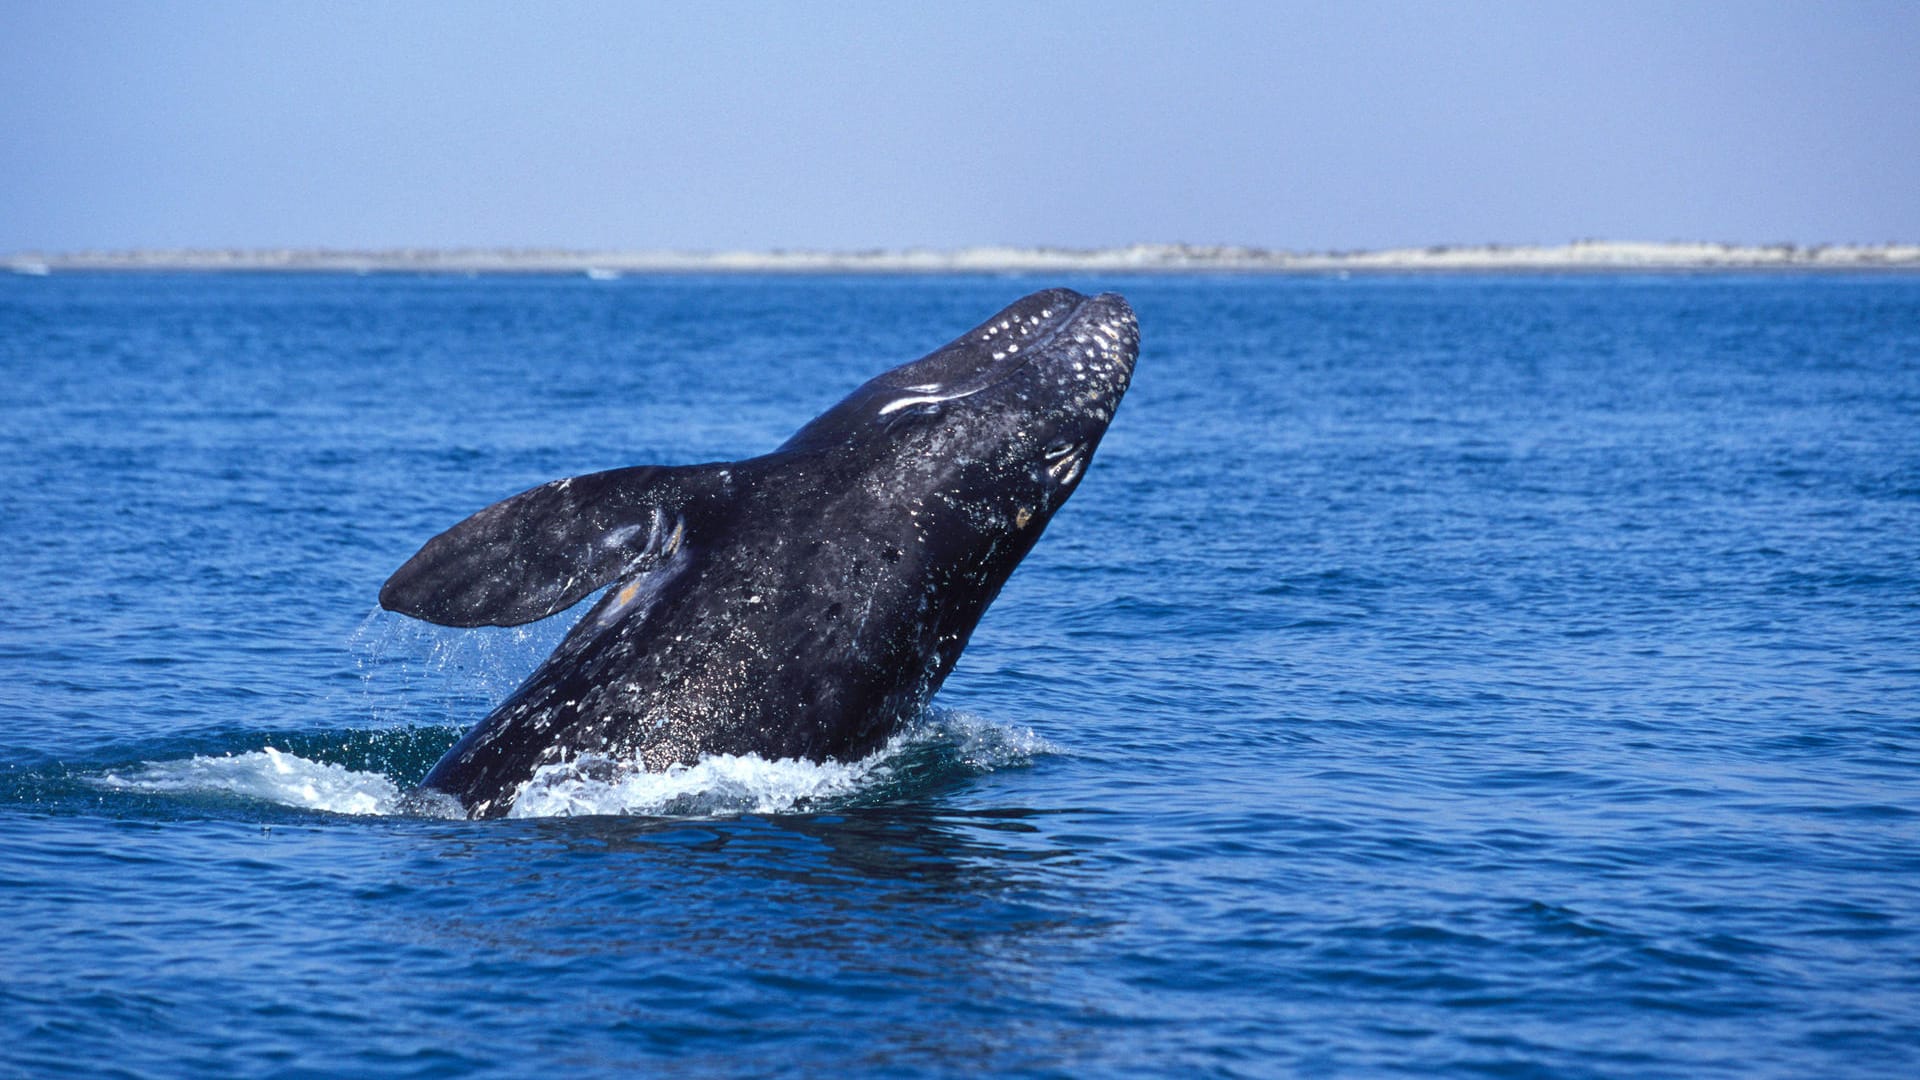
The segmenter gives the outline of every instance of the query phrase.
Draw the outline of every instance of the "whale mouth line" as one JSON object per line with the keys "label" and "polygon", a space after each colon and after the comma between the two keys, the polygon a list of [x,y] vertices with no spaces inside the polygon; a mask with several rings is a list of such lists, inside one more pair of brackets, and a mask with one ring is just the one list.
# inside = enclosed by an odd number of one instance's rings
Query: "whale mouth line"
{"label": "whale mouth line", "polygon": [[885,417],[902,409],[927,404],[934,404],[966,398],[997,385],[1000,380],[970,389],[950,394],[928,394],[897,399],[881,407],[878,411],[878,416]]}
{"label": "whale mouth line", "polygon": [[927,391],[916,395],[899,398],[879,408],[877,416],[885,417],[903,409],[921,405],[942,403],[964,399],[992,389],[1017,375],[1026,368],[1037,353],[1022,357],[1020,362],[997,372],[987,381],[948,393],[934,393],[937,384],[906,388],[910,390]]}

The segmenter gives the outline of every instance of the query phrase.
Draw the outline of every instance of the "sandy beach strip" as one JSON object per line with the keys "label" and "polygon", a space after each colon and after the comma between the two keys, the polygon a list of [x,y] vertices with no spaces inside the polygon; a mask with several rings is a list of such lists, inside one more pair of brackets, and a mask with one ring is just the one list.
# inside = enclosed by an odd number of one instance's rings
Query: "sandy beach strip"
{"label": "sandy beach strip", "polygon": [[228,249],[26,252],[0,257],[0,266],[27,275],[80,271],[223,271],[465,273],[578,273],[601,279],[648,273],[1008,273],[1051,272],[1148,273],[1223,272],[1259,273],[1556,272],[1632,272],[1750,270],[1837,271],[1920,270],[1920,244],[1848,245],[1743,245],[1697,242],[1584,241],[1554,246],[1484,245],[1412,247],[1363,251],[1299,252],[1248,247],[1148,244],[1098,249],[987,247],[854,251],[796,250],[695,252],[683,251],[588,251],[553,249]]}

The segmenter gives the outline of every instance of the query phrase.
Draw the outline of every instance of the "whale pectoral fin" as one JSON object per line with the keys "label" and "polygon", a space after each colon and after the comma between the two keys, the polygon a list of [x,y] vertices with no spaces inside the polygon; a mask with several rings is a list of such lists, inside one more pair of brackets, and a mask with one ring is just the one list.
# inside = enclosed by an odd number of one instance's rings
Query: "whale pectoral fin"
{"label": "whale pectoral fin", "polygon": [[382,585],[380,602],[383,608],[438,624],[463,627],[519,625],[555,615],[605,585],[659,557],[662,549],[679,543],[685,505],[695,495],[706,467],[642,467],[620,469],[550,482],[489,506],[430,540]]}

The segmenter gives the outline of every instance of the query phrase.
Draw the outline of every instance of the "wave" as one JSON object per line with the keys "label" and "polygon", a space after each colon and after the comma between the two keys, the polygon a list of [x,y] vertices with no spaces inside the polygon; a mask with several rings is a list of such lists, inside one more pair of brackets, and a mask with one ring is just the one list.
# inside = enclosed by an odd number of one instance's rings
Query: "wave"
{"label": "wave", "polygon": [[[602,755],[584,755],[566,763],[541,768],[520,790],[510,817],[521,818],[615,815],[686,817],[797,813],[903,796],[944,779],[1024,766],[1057,749],[1027,728],[1005,725],[960,712],[935,709],[904,730],[871,756],[850,763],[761,758],[757,755],[715,755],[658,773],[644,771],[637,763]],[[267,745],[261,749],[149,763],[88,778],[93,787],[138,794],[231,798],[341,815],[464,818],[456,801],[439,793],[406,789],[383,771],[356,769]]]}

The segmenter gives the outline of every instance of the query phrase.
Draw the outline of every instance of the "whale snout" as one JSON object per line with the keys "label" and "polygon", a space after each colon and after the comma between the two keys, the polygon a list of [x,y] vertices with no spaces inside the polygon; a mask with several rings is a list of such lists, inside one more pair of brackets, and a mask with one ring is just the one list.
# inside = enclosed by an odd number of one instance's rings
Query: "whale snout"
{"label": "whale snout", "polygon": [[910,420],[956,409],[1058,414],[1063,410],[1088,418],[1107,419],[1129,383],[1138,346],[1138,323],[1128,302],[1115,293],[1090,297],[1070,289],[1052,288],[1025,296],[931,354],[877,376],[800,430],[781,448],[790,450],[863,441],[900,430]]}
{"label": "whale snout", "polygon": [[1129,385],[1139,348],[1138,320],[1128,301],[1111,291],[1090,297],[1068,289],[1051,289],[1023,298],[935,355],[946,361],[949,377],[941,384],[914,388],[930,397],[939,393],[949,400],[970,397],[992,388],[1005,388],[987,398],[1035,415],[1073,416],[1104,423]]}
{"label": "whale snout", "polygon": [[1117,377],[1123,390],[1138,353],[1138,321],[1129,303],[1118,294],[1109,292],[1089,297],[1068,289],[1050,289],[1025,297],[944,349],[947,373],[946,386],[956,387],[967,384],[969,393],[999,383],[1026,369],[1043,368],[1042,378],[1063,386],[1067,383],[1110,383]]}
{"label": "whale snout", "polygon": [[1075,405],[1109,413],[1129,384],[1138,353],[1139,333],[1137,317],[1128,302],[1116,293],[1105,293],[1081,300],[1066,323],[1057,328],[1033,359],[1041,369],[1040,378]]}
{"label": "whale snout", "polygon": [[1104,363],[1122,366],[1129,371],[1137,358],[1139,339],[1138,319],[1130,304],[1119,294],[1108,292],[1089,299],[1076,314],[1075,329],[1084,332],[1088,340],[1076,344],[1092,344]]}
{"label": "whale snout", "polygon": [[1043,348],[1057,341],[1061,335],[1104,329],[1116,338],[1127,337],[1137,340],[1137,320],[1128,302],[1118,294],[1109,292],[1089,297],[1069,289],[1054,288],[1026,296],[948,347],[972,346],[976,352],[1016,355],[1019,351]]}

